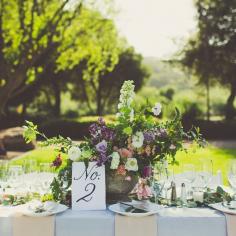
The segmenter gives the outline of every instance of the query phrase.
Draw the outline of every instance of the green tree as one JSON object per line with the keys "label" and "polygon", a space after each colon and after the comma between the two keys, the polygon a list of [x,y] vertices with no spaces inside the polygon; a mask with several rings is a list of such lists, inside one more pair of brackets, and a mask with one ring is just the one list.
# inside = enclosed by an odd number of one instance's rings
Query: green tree
{"label": "green tree", "polygon": [[[193,70],[199,77],[199,82],[205,84],[208,92],[207,98],[208,108],[209,108],[209,90],[211,83],[216,82],[224,86],[230,87],[230,95],[227,100],[226,109],[226,119],[232,119],[235,114],[233,103],[236,95],[236,34],[235,28],[236,28],[236,0],[197,0],[196,4],[198,15],[197,14],[198,24],[198,34],[191,38],[183,51],[184,56],[181,61],[186,66]],[[209,109],[208,110],[208,117],[209,115]]]}
{"label": "green tree", "polygon": [[[0,114],[4,111],[7,103],[20,97],[26,92],[30,93],[32,87],[38,88],[39,84],[43,84],[45,78],[55,82],[59,74],[66,70],[75,68],[82,60],[86,59],[87,74],[90,74],[93,70],[93,74],[97,74],[101,71],[112,69],[117,61],[118,55],[118,51],[115,45],[118,39],[116,31],[112,21],[104,19],[99,12],[86,5],[84,8],[80,1],[60,0],[0,0],[0,69],[1,73],[0,78]],[[110,39],[109,41],[106,35],[106,40],[96,41],[99,36],[103,38],[104,31],[109,29]],[[105,26],[101,31],[101,26],[110,24],[111,28]],[[83,78],[86,79],[85,72]],[[54,70],[51,69],[52,63]],[[105,46],[107,50],[104,51]]]}
{"label": "green tree", "polygon": [[[135,53],[134,48],[126,48],[122,50],[119,56],[118,62],[112,71],[103,71],[99,74],[95,84],[93,76],[89,79],[75,84],[72,94],[74,99],[81,99],[85,101],[90,109],[94,114],[101,115],[105,113],[110,113],[117,110],[112,109],[117,104],[116,102],[119,97],[119,92],[122,85],[124,81],[129,80],[133,80],[134,82],[136,91],[140,89],[144,85],[145,81],[149,76],[149,73],[147,69],[142,63],[142,55]],[[93,103],[95,106],[95,111],[93,108]]]}

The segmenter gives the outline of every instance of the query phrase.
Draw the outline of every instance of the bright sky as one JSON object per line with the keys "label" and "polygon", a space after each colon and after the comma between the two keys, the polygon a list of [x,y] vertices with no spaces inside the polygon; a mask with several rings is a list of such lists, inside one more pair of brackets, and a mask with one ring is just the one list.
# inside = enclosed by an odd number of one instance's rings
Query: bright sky
{"label": "bright sky", "polygon": [[116,8],[118,8],[118,14],[116,17],[116,23],[120,31],[121,35],[125,36],[129,44],[135,47],[136,51],[143,54],[143,56],[149,56],[161,58],[166,58],[172,54],[177,50],[183,39],[189,36],[192,31],[193,33],[196,27],[195,16],[195,9],[193,4],[193,0],[115,0]]}

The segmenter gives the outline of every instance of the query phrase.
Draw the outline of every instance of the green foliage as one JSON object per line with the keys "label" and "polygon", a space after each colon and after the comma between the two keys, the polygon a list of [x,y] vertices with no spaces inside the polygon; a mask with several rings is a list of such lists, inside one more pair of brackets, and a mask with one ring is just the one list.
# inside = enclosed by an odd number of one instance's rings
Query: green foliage
{"label": "green foliage", "polygon": [[[90,80],[92,78],[94,84],[97,84],[98,75],[111,71],[114,67],[118,60],[120,48],[120,43],[115,26],[112,20],[104,18],[102,15],[93,5],[79,1],[74,2],[70,0],[56,0],[41,2],[30,0],[23,1],[7,0],[0,1],[0,68],[1,72],[0,79],[0,113],[5,108],[6,104],[15,105],[22,103],[26,104],[32,102],[32,98],[38,95],[39,89],[43,87],[46,91],[45,94],[49,109],[54,107],[54,115],[60,114],[60,93],[63,89],[67,89],[67,84],[74,68],[79,66],[82,61],[86,62],[82,70],[82,79]],[[48,101],[53,93],[55,100]]]}
{"label": "green foliage", "polygon": [[235,77],[236,69],[234,61],[235,61],[236,49],[236,35],[235,31],[236,25],[235,15],[236,3],[234,0],[228,0],[224,1],[218,0],[197,0],[196,4],[198,15],[198,33],[189,40],[183,51],[183,57],[181,61],[183,65],[193,70],[199,77],[199,82],[208,86],[212,83],[216,82],[222,85],[230,86],[231,90],[231,93],[227,100],[226,113],[226,118],[233,118],[235,114],[233,104],[236,94],[236,81]]}
{"label": "green foliage", "polygon": [[26,143],[30,143],[31,141],[35,141],[36,139],[37,134],[39,134],[37,127],[37,125],[35,125],[31,122],[30,121],[26,121],[26,126],[23,126],[24,129],[23,136],[26,142]]}
{"label": "green foliage", "polygon": [[[161,112],[161,104],[156,104],[154,108],[148,103],[143,107],[137,108],[133,102],[135,94],[133,81],[125,81],[121,88],[118,108],[117,119],[115,124],[107,125],[101,117],[98,122],[89,126],[90,138],[86,139],[84,143],[77,144],[73,144],[70,139],[65,139],[59,136],[48,139],[45,135],[41,134],[46,140],[42,143],[48,146],[55,145],[63,152],[76,153],[69,157],[66,166],[59,171],[58,177],[53,180],[52,187],[53,195],[56,200],[64,201],[71,183],[72,167],[72,162],[77,160],[84,161],[87,167],[89,161],[96,161],[98,166],[105,165],[107,173],[120,174],[124,176],[128,176],[134,174],[143,177],[145,168],[153,165],[157,162],[169,160],[172,164],[176,163],[175,157],[178,150],[184,150],[183,144],[185,140],[194,141],[201,146],[203,141],[198,129],[193,129],[188,132],[184,131],[182,126],[180,113],[178,109],[175,110],[175,116],[173,119],[163,122],[158,121],[158,116]],[[118,156],[118,163],[114,164],[113,156]],[[130,157],[121,155],[123,149]],[[129,167],[131,162],[133,167]],[[123,173],[119,173],[121,168]],[[64,183],[68,184],[65,188]]]}
{"label": "green foliage", "polygon": [[124,81],[130,80],[132,78],[134,82],[136,90],[137,91],[143,86],[145,82],[149,75],[147,68],[143,65],[142,60],[142,55],[135,53],[134,48],[120,48],[120,52],[117,63],[112,70],[103,70],[95,79],[93,73],[89,80],[82,81],[78,76],[72,81],[72,86],[70,90],[72,95],[72,100],[80,100],[80,107],[84,106],[84,110],[89,108],[90,115],[91,114],[101,115],[106,113],[110,114],[117,111],[117,101],[119,97],[119,91]]}
{"label": "green foliage", "polygon": [[208,205],[209,204],[217,203],[221,202],[226,201],[230,202],[232,200],[231,196],[220,187],[218,186],[216,190],[217,191],[213,193],[209,191],[210,192],[205,192],[204,195],[204,203]]}

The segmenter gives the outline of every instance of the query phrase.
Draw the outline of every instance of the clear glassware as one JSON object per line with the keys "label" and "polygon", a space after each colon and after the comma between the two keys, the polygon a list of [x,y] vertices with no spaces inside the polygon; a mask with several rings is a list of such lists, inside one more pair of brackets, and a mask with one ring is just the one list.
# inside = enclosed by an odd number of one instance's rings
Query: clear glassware
{"label": "clear glassware", "polygon": [[23,182],[23,172],[24,174],[23,167],[20,165],[10,165],[9,168],[9,175],[8,182],[9,186],[12,190],[13,192],[17,192],[20,187],[22,186]]}
{"label": "clear glassware", "polygon": [[193,184],[196,179],[196,170],[194,165],[192,164],[183,164],[182,168],[183,170],[183,178],[186,185],[185,188],[186,186],[187,198],[190,199],[191,199],[193,194]]}
{"label": "clear glassware", "polygon": [[0,190],[1,192],[5,192],[5,190],[7,187],[8,182],[6,181],[8,181],[9,167],[9,161],[5,160],[0,160]]}
{"label": "clear glassware", "polygon": [[52,172],[52,168],[50,163],[40,163],[39,165],[39,169],[40,173],[51,173]]}
{"label": "clear glassware", "polygon": [[43,195],[49,193],[50,189],[50,186],[52,182],[54,176],[53,171],[53,170],[50,163],[40,163],[39,166],[39,173],[40,181],[39,179],[40,188],[39,186],[40,194]]}
{"label": "clear glassware", "polygon": [[37,161],[32,159],[28,159],[24,160],[23,166],[25,174],[26,173],[32,173],[37,172],[38,168]]}
{"label": "clear glassware", "polygon": [[170,186],[171,182],[173,179],[173,174],[172,169],[168,168],[167,162],[163,161],[158,164],[158,172],[156,176],[156,180],[157,180],[159,186],[158,195],[159,196],[163,197],[163,198],[167,199],[167,196],[168,190]]}
{"label": "clear glassware", "polygon": [[228,169],[228,175],[227,175],[229,183],[232,188],[234,192],[234,196],[233,197],[235,201],[236,199],[236,160],[232,159],[234,160],[230,160],[229,162]]}
{"label": "clear glassware", "polygon": [[208,159],[205,159],[201,160],[201,171],[199,172],[199,176],[201,180],[203,183],[203,188],[205,188],[205,189],[209,187],[210,187],[209,184],[213,176],[213,161]]}

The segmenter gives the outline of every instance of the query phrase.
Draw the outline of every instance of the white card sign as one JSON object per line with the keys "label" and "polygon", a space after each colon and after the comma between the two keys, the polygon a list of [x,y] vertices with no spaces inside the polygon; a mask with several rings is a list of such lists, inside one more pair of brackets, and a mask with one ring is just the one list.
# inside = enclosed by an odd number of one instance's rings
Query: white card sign
{"label": "white card sign", "polygon": [[105,166],[98,167],[95,162],[89,162],[87,170],[84,162],[74,162],[72,166],[72,210],[101,210],[106,209],[106,204],[105,197],[106,199],[105,184]]}

